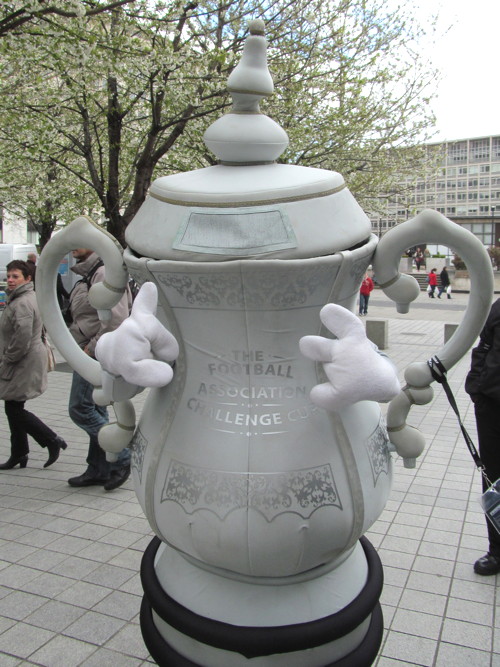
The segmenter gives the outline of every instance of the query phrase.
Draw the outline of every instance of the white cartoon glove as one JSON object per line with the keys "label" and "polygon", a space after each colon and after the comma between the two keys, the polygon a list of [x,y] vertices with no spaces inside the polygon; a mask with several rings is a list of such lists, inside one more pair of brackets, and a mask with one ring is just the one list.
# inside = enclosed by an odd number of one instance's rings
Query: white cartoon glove
{"label": "white cartoon glove", "polygon": [[147,282],[141,288],[134,302],[130,316],[114,331],[103,334],[97,343],[95,355],[102,367],[102,388],[104,395],[113,401],[121,401],[131,397],[145,387],[160,387],[169,384],[173,376],[173,370],[169,362],[173,362],[179,354],[179,347],[175,338],[159,321],[155,316],[157,304],[157,288],[153,283]]}
{"label": "white cartoon glove", "polygon": [[338,338],[333,340],[318,336],[305,336],[300,341],[301,352],[309,359],[323,363],[324,370],[329,381],[315,386],[311,391],[311,399],[318,406],[328,410],[337,412],[343,408],[361,400],[388,401],[400,393],[400,384],[395,370],[390,361],[379,353],[376,347],[367,338],[363,324],[353,313],[341,306],[329,303],[320,310],[320,321]]}

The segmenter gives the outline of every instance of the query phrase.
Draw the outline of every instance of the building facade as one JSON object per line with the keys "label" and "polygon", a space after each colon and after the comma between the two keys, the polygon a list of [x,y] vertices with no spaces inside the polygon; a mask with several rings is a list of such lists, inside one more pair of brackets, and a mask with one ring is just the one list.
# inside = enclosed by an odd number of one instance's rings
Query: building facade
{"label": "building facade", "polygon": [[372,218],[373,231],[380,236],[390,228],[412,217],[425,208],[435,209],[450,219],[468,229],[487,246],[500,246],[500,135],[466,139],[426,145],[428,163],[433,165],[422,178],[406,179],[399,190],[386,197],[385,212]]}
{"label": "building facade", "polygon": [[21,244],[32,243],[37,245],[39,240],[39,234],[29,222],[24,218],[15,215],[9,212],[0,203],[0,243]]}

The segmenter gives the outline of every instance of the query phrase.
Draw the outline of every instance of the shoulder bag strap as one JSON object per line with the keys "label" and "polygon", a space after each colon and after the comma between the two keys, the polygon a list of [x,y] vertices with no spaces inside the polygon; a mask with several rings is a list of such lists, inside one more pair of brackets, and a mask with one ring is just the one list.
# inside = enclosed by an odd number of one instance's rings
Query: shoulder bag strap
{"label": "shoulder bag strap", "polygon": [[442,385],[449,402],[457,417],[460,427],[468,448],[476,466],[488,483],[491,484],[486,475],[485,469],[478,452],[462,421],[455,398],[449,385],[447,379],[446,370],[444,366],[436,355],[426,362],[430,369],[433,379],[437,382]]}

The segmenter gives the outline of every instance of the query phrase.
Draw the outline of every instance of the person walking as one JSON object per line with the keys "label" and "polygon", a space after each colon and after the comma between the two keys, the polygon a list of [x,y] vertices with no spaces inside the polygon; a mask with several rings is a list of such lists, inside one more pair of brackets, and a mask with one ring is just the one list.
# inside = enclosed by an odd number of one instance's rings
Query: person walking
{"label": "person walking", "polygon": [[[500,440],[500,421],[498,417],[500,410],[500,298],[494,302],[480,337],[479,345],[472,351],[470,370],[466,378],[465,389],[470,396],[474,406],[479,446],[479,454],[488,479],[493,484],[500,476],[500,456],[498,444]],[[474,570],[478,575],[488,576],[500,572],[500,535],[487,519],[488,552],[474,563]],[[483,493],[490,485],[483,477]]]}
{"label": "person walking", "polygon": [[450,286],[450,281],[446,266],[445,265],[440,273],[440,285],[437,297],[441,299],[441,295],[445,292],[447,293],[447,298],[451,300],[451,296],[448,291],[448,287]]}
{"label": "person walking", "polygon": [[25,409],[25,402],[43,394],[47,387],[47,350],[42,339],[43,326],[38,308],[31,278],[31,269],[23,260],[14,260],[7,265],[7,304],[0,321],[0,397],[5,403],[5,411],[10,430],[11,453],[9,459],[0,466],[1,471],[11,469],[19,465],[21,469],[27,466],[29,450],[28,434],[42,447],[47,448],[49,455],[44,467],[52,465],[67,446],[66,442],[36,416]]}
{"label": "person walking", "polygon": [[33,283],[33,287],[35,288],[36,276],[36,269],[37,255],[34,253],[28,253],[26,262],[30,271],[31,277],[31,279]]}
{"label": "person walking", "polygon": [[372,279],[371,279],[366,272],[360,288],[359,299],[359,315],[367,315],[367,311],[369,299],[371,293],[374,288],[374,284]]}
{"label": "person walking", "polygon": [[[89,445],[87,459],[87,468],[81,475],[68,479],[68,485],[75,487],[102,485],[107,492],[122,485],[130,475],[130,450],[127,448],[121,451],[116,462],[112,463],[108,462],[104,451],[98,444],[98,432],[109,420],[106,407],[96,405],[93,399],[94,386],[74,370],[69,400],[69,415],[73,422],[89,435]],[[105,324],[99,319],[97,311],[90,303],[88,296],[89,289],[95,283],[104,281],[104,268],[102,260],[91,249],[79,248],[72,253],[77,262],[70,270],[82,277],[75,284],[69,296],[70,332],[79,346],[91,357],[95,359],[95,347],[99,338],[102,334],[116,329],[122,321],[128,317],[131,304],[130,292],[127,288],[120,301],[111,311],[111,317]]]}
{"label": "person walking", "polygon": [[436,288],[438,284],[437,275],[437,271],[434,267],[428,275],[428,280],[429,288],[428,293],[430,298],[435,298],[435,295],[434,295]]}
{"label": "person walking", "polygon": [[419,273],[421,267],[425,262],[424,254],[423,253],[420,247],[418,247],[415,253],[414,259],[417,270]]}

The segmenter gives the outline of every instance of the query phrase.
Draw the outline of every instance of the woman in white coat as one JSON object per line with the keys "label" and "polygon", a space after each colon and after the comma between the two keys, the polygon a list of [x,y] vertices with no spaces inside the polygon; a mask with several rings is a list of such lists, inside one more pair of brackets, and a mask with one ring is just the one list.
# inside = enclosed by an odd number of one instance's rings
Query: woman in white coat
{"label": "woman in white coat", "polygon": [[46,348],[42,340],[42,322],[38,309],[29,268],[25,261],[15,260],[7,264],[7,305],[0,319],[0,399],[5,400],[5,410],[11,433],[11,454],[9,459],[0,466],[2,470],[11,469],[18,465],[22,468],[26,467],[29,453],[28,434],[42,446],[48,449],[49,455],[44,467],[49,466],[57,460],[61,450],[66,448],[66,442],[47,426],[35,415],[24,409],[25,402],[40,395],[46,390],[48,357]]}

